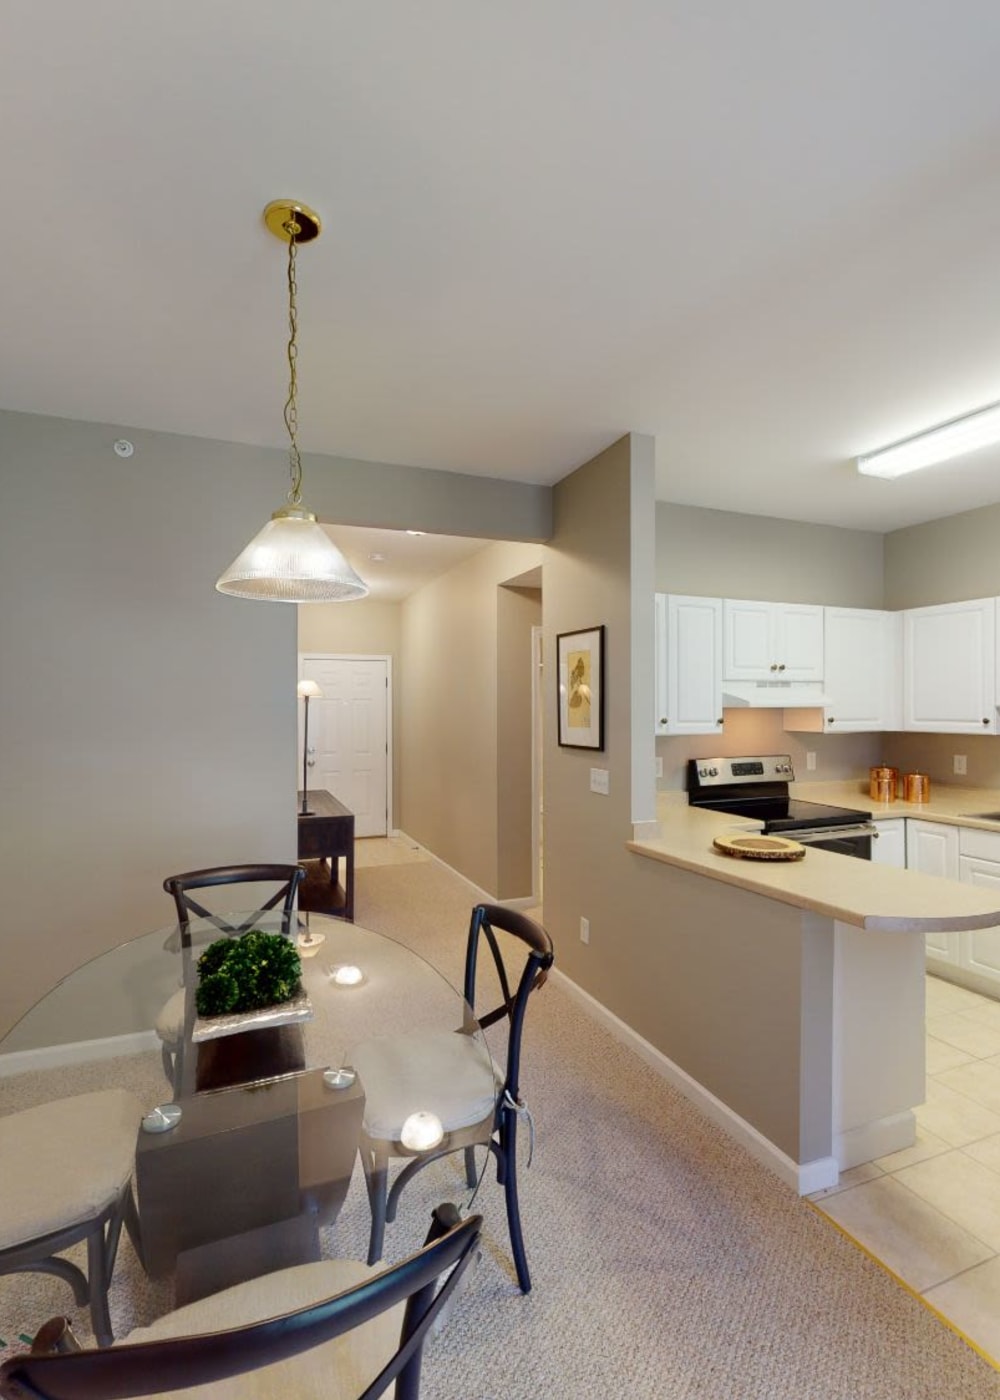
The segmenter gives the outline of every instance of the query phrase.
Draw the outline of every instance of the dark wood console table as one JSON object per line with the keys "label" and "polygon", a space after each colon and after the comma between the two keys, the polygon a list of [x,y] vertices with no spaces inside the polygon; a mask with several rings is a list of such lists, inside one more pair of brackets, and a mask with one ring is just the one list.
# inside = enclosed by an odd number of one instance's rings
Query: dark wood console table
{"label": "dark wood console table", "polygon": [[[330,861],[331,874],[330,878],[332,901],[324,911],[354,921],[354,814],[328,791],[319,790],[308,793],[309,814],[301,813],[302,793],[298,792],[298,860],[324,858]],[[342,888],[339,879],[340,857],[345,859],[345,876]]]}

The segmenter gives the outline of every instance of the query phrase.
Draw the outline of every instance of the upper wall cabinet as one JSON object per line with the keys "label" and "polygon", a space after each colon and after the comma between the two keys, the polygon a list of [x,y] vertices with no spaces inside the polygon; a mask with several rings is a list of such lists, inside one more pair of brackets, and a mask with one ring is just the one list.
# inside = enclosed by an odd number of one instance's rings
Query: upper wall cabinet
{"label": "upper wall cabinet", "polygon": [[902,702],[901,670],[902,622],[900,614],[885,611],[845,608],[825,608],[824,613],[825,689],[832,702],[824,711],[824,731],[829,733],[888,730],[901,728]]}
{"label": "upper wall cabinet", "polygon": [[933,732],[997,734],[996,681],[996,599],[989,598],[906,610],[903,614],[903,728]]}
{"label": "upper wall cabinet", "polygon": [[823,607],[815,605],[775,603],[725,599],[723,603],[723,679],[738,681],[776,680],[789,681],[820,681],[824,680],[823,639]]}
{"label": "upper wall cabinet", "polygon": [[655,599],[656,635],[656,735],[720,733],[722,728],[722,601],[716,598],[656,594]]}

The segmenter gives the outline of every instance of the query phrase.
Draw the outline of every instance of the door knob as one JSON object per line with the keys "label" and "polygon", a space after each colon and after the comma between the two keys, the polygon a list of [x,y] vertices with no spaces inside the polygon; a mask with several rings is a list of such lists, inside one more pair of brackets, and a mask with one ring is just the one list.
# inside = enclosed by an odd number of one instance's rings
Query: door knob
{"label": "door knob", "polygon": [[307,766],[311,768],[315,766],[315,760],[311,758],[307,760]]}

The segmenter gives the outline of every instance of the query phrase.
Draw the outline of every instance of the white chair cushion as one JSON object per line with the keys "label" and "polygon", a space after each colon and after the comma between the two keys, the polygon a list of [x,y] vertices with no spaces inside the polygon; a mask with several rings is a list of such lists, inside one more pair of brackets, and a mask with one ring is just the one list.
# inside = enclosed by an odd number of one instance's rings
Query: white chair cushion
{"label": "white chair cushion", "polygon": [[154,1022],[156,1032],[160,1039],[169,1045],[175,1045],[181,1041],[184,1028],[185,1006],[185,991],[183,987],[174,992],[162,1007]]}
{"label": "white chair cushion", "polygon": [[469,1127],[493,1116],[497,1089],[503,1080],[494,1067],[486,1047],[479,1038],[448,1031],[432,1031],[392,1037],[376,1037],[357,1046],[349,1058],[358,1073],[365,1093],[364,1130],[372,1138],[397,1142],[405,1119],[421,1109],[438,1115],[446,1133]]}
{"label": "white chair cushion", "polygon": [[[228,1380],[160,1394],[193,1400],[356,1400],[397,1349],[403,1318],[403,1305],[399,1305],[344,1335],[289,1359]],[[329,1260],[285,1269],[241,1284],[170,1313],[148,1327],[135,1330],[119,1345],[123,1345],[224,1330],[289,1312],[338,1294],[382,1271],[353,1260]]]}
{"label": "white chair cushion", "polygon": [[93,1219],[114,1202],[132,1172],[138,1128],[144,1111],[139,1099],[122,1089],[109,1089],[66,1098],[0,1117],[0,1248],[8,1248]]}

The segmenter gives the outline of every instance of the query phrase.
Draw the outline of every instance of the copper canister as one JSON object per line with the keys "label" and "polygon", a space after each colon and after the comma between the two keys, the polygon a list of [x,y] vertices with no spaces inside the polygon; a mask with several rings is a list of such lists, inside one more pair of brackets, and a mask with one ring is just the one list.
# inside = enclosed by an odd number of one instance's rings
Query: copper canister
{"label": "copper canister", "polygon": [[872,800],[884,803],[894,801],[898,795],[899,774],[896,768],[884,765],[877,765],[870,768],[870,785],[869,794]]}
{"label": "copper canister", "polygon": [[904,778],[904,797],[907,802],[920,803],[927,803],[930,798],[930,782],[928,774],[916,773],[907,773]]}

